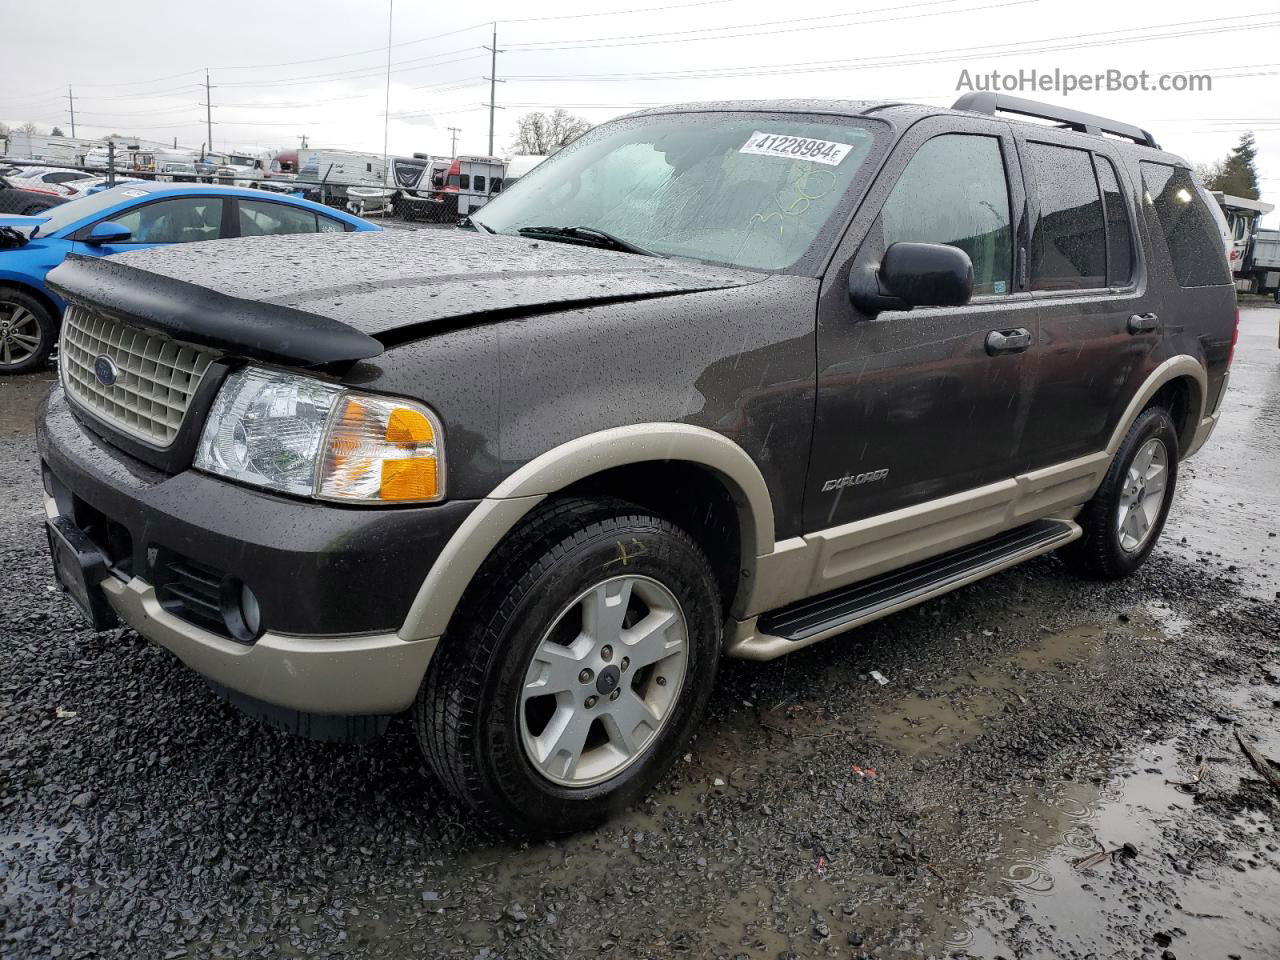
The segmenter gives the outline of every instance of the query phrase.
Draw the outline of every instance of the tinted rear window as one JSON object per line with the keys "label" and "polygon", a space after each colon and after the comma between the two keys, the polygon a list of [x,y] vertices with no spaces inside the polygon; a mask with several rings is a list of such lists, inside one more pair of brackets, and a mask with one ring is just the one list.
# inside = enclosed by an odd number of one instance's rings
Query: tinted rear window
{"label": "tinted rear window", "polygon": [[1031,265],[1032,288],[1048,290],[1102,287],[1106,285],[1106,236],[1101,198],[1089,151],[1031,142],[1029,148],[1040,200],[1040,220],[1032,242]]}
{"label": "tinted rear window", "polygon": [[1133,251],[1130,220],[1114,166],[1108,158],[1095,154],[1098,176],[1103,195],[1107,235],[1108,283],[1112,286],[1123,286],[1132,279]]}
{"label": "tinted rear window", "polygon": [[1142,162],[1145,207],[1149,219],[1156,220],[1164,236],[1178,285],[1185,287],[1203,286],[1228,283],[1230,279],[1222,252],[1222,242],[1209,213],[1188,169],[1151,162]]}

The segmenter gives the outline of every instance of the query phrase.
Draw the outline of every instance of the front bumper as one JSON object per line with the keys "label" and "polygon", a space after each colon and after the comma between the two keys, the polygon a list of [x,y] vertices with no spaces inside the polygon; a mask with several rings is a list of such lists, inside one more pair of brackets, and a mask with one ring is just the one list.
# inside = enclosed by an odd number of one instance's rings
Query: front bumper
{"label": "front bumper", "polygon": [[266,633],[250,646],[226,639],[174,616],[162,607],[152,586],[137,577],[126,582],[110,576],[101,584],[109,604],[122,620],[148,639],[171,651],[189,667],[215,683],[263,703],[311,714],[332,715],[382,715],[400,712],[412,703],[438,640],[403,641],[395,633],[344,637],[307,638]]}
{"label": "front bumper", "polygon": [[[407,642],[396,635],[420,586],[443,546],[475,506],[470,501],[406,508],[353,508],[292,499],[242,487],[192,470],[172,475],[158,472],[102,440],[73,414],[60,387],[45,399],[38,420],[38,438],[50,517],[63,516],[87,533],[106,558],[108,573],[99,587],[119,618],[221,687],[268,705],[323,715],[372,715],[399,712],[411,703],[436,645],[433,638]],[[247,643],[194,616],[165,590],[173,556],[252,590],[261,606],[263,635]]]}

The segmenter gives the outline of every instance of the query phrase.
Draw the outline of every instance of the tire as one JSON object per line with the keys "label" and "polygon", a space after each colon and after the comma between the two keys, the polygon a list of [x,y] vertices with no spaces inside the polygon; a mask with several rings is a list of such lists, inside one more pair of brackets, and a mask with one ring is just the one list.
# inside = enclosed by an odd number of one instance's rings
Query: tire
{"label": "tire", "polygon": [[[1078,516],[1077,521],[1084,531],[1083,536],[1057,552],[1069,569],[1085,578],[1111,580],[1126,577],[1143,564],[1158,540],[1168,513],[1176,485],[1179,453],[1177,432],[1167,409],[1156,406],[1143,411],[1125,436],[1100,487]],[[1153,489],[1162,476],[1163,486]],[[1122,526],[1121,510],[1127,518]],[[1163,458],[1163,471],[1158,469]]]}
{"label": "tire", "polygon": [[44,303],[29,294],[11,287],[0,287],[0,375],[12,375],[25,373],[44,368],[57,340],[57,319]]}
{"label": "tire", "polygon": [[[645,509],[623,501],[574,499],[546,504],[494,552],[473,582],[431,664],[414,707],[413,725],[424,754],[440,782],[484,819],[513,833],[531,836],[562,835],[589,828],[640,800],[669,769],[695,731],[712,689],[720,651],[721,600],[707,556],[684,530]],[[647,634],[651,643],[612,641],[620,627]],[[572,731],[586,738],[574,761]],[[667,613],[675,616],[668,629],[644,631],[666,621]],[[657,657],[649,666],[630,662],[629,651],[638,661]]]}

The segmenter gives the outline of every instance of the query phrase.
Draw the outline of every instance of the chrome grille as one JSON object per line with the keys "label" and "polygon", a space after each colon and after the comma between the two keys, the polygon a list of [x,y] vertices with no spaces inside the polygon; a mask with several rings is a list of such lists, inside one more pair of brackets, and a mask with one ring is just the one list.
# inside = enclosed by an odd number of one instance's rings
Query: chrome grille
{"label": "chrome grille", "polygon": [[[60,349],[61,380],[68,394],[74,401],[113,427],[158,446],[168,446],[177,435],[191,399],[215,353],[106,318],[73,304],[66,311],[62,326]],[[109,357],[118,371],[114,384],[104,385],[95,373],[95,361],[101,356]]]}

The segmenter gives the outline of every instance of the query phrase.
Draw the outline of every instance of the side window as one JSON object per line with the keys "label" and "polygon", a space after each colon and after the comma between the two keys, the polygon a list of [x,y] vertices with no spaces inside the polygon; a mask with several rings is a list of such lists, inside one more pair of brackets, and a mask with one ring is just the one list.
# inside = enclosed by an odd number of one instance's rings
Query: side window
{"label": "side window", "polygon": [[121,224],[131,230],[131,238],[125,243],[181,243],[215,239],[220,236],[223,202],[222,198],[201,196],[169,199],[143,205],[107,219]]}
{"label": "side window", "polygon": [[1031,289],[1048,290],[1100,288],[1106,286],[1106,235],[1101,198],[1090,153],[1084,150],[1033,142],[1028,146],[1040,200],[1040,218],[1031,245]]}
{"label": "side window", "polygon": [[338,220],[322,215],[316,215],[317,228],[319,233],[342,232],[346,231],[346,225]]}
{"label": "side window", "polygon": [[926,141],[912,157],[883,205],[881,219],[885,248],[898,241],[928,242],[952,245],[966,252],[974,265],[974,295],[1000,295],[1009,293],[1012,261],[1012,235],[1010,209],[1005,167],[997,137],[961,134],[945,134]]}
{"label": "side window", "polygon": [[462,189],[470,189],[470,174],[461,174],[459,177],[459,187]]}
{"label": "side window", "polygon": [[239,199],[239,223],[242,236],[260,236],[316,233],[317,229],[317,217],[313,211],[279,203]]}
{"label": "side window", "polygon": [[1221,242],[1211,215],[1195,185],[1189,169],[1143,161],[1141,165],[1144,189],[1144,208],[1150,221],[1153,214],[1165,239],[1178,284],[1183,287],[1204,286],[1231,282],[1221,251]]}
{"label": "side window", "polygon": [[1133,271],[1133,247],[1130,221],[1114,165],[1108,158],[1095,154],[1096,167],[1103,198],[1107,239],[1107,274],[1109,286],[1123,286],[1131,280]]}
{"label": "side window", "polygon": [[474,188],[476,192],[484,193],[485,189],[485,177],[482,175],[476,175],[474,179]]}
{"label": "side window", "polygon": [[495,194],[500,193],[503,188],[503,178],[496,177],[491,179],[491,192]]}

